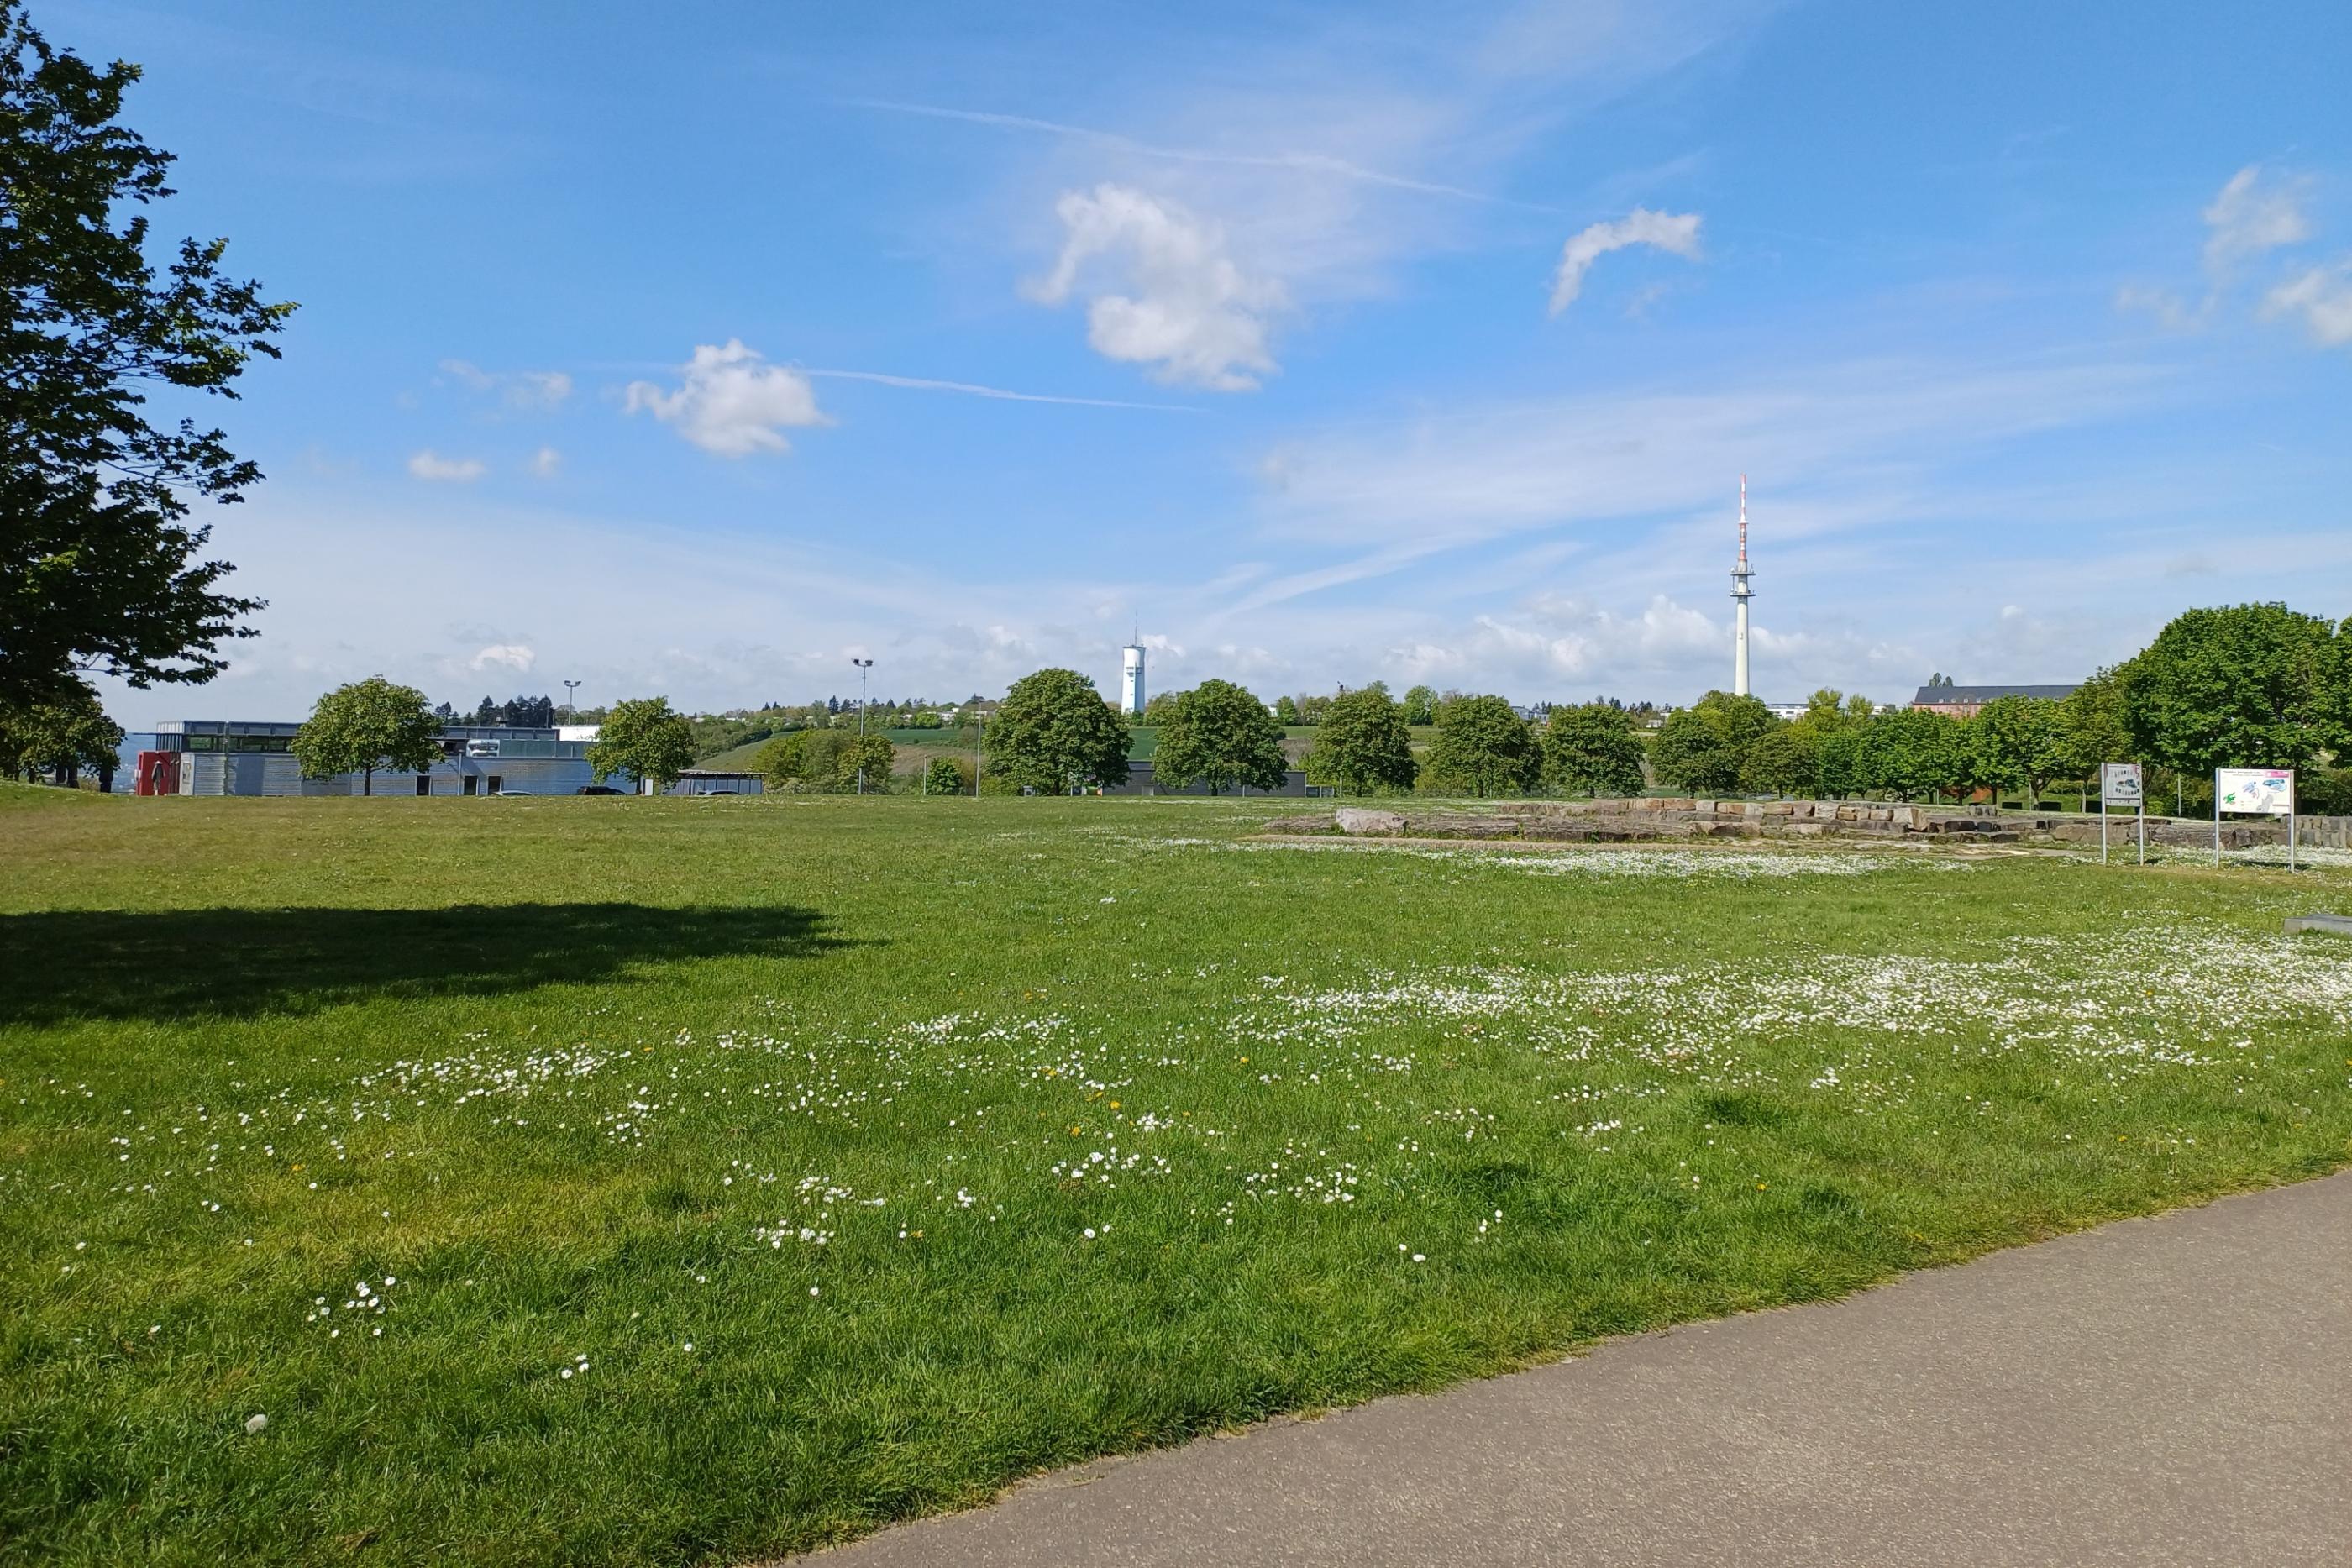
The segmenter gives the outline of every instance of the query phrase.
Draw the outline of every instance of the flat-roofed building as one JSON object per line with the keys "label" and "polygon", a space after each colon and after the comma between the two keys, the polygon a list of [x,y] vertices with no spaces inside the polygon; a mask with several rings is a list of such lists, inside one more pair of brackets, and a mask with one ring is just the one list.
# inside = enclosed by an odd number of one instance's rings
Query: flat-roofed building
{"label": "flat-roofed building", "polygon": [[[247,796],[357,796],[369,787],[363,773],[355,772],[306,780],[289,749],[299,724],[259,721],[182,720],[161,723],[139,758],[136,776],[138,793]],[[378,768],[371,790],[377,795],[424,795],[573,794],[595,782],[586,758],[589,739],[565,739],[553,728],[450,726],[441,732],[442,757],[424,770]]]}

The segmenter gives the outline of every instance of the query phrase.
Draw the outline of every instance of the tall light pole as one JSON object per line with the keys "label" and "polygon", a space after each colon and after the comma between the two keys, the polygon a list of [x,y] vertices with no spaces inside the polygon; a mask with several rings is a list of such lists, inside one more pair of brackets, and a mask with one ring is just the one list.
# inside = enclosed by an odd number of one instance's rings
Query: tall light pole
{"label": "tall light pole", "polygon": [[857,794],[864,794],[864,749],[862,744],[866,735],[866,686],[867,674],[874,663],[872,658],[853,658],[853,664],[860,668],[859,733],[861,743],[859,763],[857,773]]}
{"label": "tall light pole", "polygon": [[583,682],[573,679],[566,679],[562,683],[567,687],[567,700],[566,706],[567,712],[576,718],[576,688]]}

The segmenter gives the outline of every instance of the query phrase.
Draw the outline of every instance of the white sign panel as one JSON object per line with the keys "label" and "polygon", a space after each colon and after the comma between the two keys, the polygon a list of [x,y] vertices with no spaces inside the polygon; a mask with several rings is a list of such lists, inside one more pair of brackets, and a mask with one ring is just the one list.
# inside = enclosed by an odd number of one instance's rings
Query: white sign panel
{"label": "white sign panel", "polygon": [[2103,803],[2115,806],[2137,807],[2144,801],[2142,767],[2137,762],[2109,762],[2102,765],[2102,783]]}
{"label": "white sign panel", "polygon": [[2293,769],[2269,768],[2218,768],[2215,774],[2216,812],[2293,816],[2294,776]]}

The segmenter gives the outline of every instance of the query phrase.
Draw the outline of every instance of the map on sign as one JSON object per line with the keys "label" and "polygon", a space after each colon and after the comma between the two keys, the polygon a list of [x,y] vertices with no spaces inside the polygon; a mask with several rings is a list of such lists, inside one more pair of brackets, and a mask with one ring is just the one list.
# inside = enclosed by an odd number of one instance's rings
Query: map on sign
{"label": "map on sign", "polygon": [[2278,768],[2218,768],[2215,775],[2216,812],[2290,816],[2294,810],[2294,770]]}
{"label": "map on sign", "polygon": [[2102,789],[2103,803],[2107,805],[2135,807],[2144,803],[2142,766],[2136,762],[2109,762],[2102,765]]}

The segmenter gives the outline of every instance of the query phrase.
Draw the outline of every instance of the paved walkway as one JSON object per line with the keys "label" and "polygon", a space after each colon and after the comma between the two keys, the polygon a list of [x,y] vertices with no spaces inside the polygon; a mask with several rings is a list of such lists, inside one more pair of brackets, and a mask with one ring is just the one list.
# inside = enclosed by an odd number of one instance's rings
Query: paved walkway
{"label": "paved walkway", "polygon": [[1388,1399],[1314,1422],[1286,1422],[1135,1458],[1103,1461],[1025,1484],[989,1509],[903,1526],[815,1560],[811,1568],[1019,1565],[1754,1564],[2352,1565],[2352,1173],[2000,1253],[1829,1304],[1766,1312],[1615,1342],[1584,1358],[1423,1397]]}

